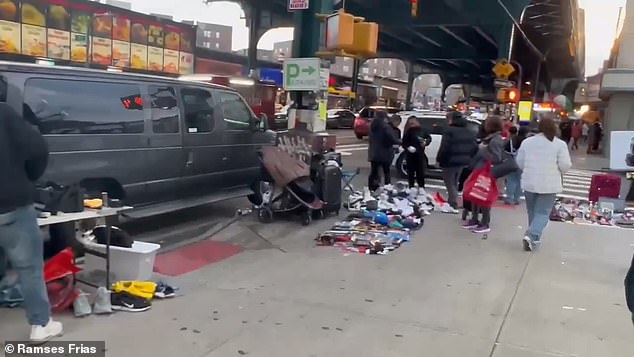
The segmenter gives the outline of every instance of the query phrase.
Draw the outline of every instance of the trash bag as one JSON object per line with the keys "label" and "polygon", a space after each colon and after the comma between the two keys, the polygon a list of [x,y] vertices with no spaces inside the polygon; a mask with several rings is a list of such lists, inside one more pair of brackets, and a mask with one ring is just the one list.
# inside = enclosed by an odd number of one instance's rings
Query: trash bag
{"label": "trash bag", "polygon": [[75,274],[82,270],[74,264],[74,254],[71,248],[67,248],[48,260],[44,265],[44,278],[52,311],[57,313],[68,309],[79,295],[79,293],[75,287]]}

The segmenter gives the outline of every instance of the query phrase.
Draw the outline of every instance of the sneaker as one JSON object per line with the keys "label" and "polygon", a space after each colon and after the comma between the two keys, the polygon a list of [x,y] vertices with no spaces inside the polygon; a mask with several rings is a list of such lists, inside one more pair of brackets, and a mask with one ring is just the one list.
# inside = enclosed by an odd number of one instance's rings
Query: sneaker
{"label": "sneaker", "polygon": [[149,310],[151,307],[151,303],[147,300],[137,297],[126,292],[121,292],[117,293],[111,293],[111,301],[112,309],[116,311],[137,312],[141,312]]}
{"label": "sneaker", "polygon": [[112,314],[111,297],[111,292],[104,287],[98,287],[97,293],[93,309],[94,314]]}
{"label": "sneaker", "polygon": [[469,221],[462,225],[462,228],[470,230],[475,229],[479,227],[479,225],[477,222],[471,221]]}
{"label": "sneaker", "polygon": [[53,338],[63,335],[63,327],[62,323],[50,319],[46,326],[32,326],[31,328],[30,341],[38,343],[47,341]]}
{"label": "sneaker", "polygon": [[158,282],[156,290],[154,294],[155,297],[160,299],[171,298],[175,296],[176,296],[176,292],[178,289],[162,282]]}
{"label": "sneaker", "polygon": [[529,252],[533,251],[534,245],[534,244],[531,238],[527,236],[526,235],[523,239],[523,244],[524,250]]}
{"label": "sneaker", "polygon": [[489,226],[479,225],[479,226],[473,229],[472,230],[473,233],[480,234],[485,234],[491,232],[491,230]]}

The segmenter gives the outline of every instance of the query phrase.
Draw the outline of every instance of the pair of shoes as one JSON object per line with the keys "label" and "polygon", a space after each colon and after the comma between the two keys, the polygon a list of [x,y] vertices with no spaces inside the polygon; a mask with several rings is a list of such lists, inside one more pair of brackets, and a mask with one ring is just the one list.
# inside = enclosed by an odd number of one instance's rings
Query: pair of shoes
{"label": "pair of shoes", "polygon": [[112,310],[118,311],[135,312],[141,312],[149,310],[151,307],[150,301],[136,296],[124,291],[122,292],[116,292],[111,294],[111,302]]}
{"label": "pair of shoes", "polygon": [[37,343],[42,343],[47,341],[53,338],[63,335],[63,327],[62,323],[49,319],[48,323],[44,326],[31,326],[30,341]]}
{"label": "pair of shoes", "polygon": [[475,228],[471,229],[471,232],[477,234],[485,234],[491,232],[491,230],[489,226],[487,225],[479,225]]}

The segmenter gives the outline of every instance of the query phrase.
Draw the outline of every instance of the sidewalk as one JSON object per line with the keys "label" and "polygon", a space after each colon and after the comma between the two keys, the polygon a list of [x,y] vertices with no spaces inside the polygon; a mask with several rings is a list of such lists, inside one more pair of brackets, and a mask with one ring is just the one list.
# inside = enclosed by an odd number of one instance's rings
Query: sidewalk
{"label": "sidewalk", "polygon": [[[331,247],[314,247],[313,240],[317,232],[328,227],[331,222],[316,222],[311,228],[283,220],[264,227],[248,217],[213,239],[238,244],[247,249],[240,254],[192,273],[170,280],[182,288],[184,295],[171,300],[157,301],[149,312],[136,314],[120,313],[110,316],[79,319],[63,315],[67,340],[106,340],[107,356],[182,356],[195,357],[218,356],[320,356],[532,357],[561,356],[631,357],[634,350],[633,327],[625,304],[623,281],[634,248],[634,235],[629,231],[581,226],[558,223],[549,225],[542,250],[533,254],[522,252],[520,240],[525,219],[522,209],[513,210],[495,209],[493,216],[494,230],[486,241],[459,228],[457,216],[436,214],[427,218],[425,226],[408,245],[387,256],[346,255]],[[20,310],[0,310],[0,336],[7,340],[25,338],[27,330]],[[269,240],[274,246],[258,238],[258,234]]]}

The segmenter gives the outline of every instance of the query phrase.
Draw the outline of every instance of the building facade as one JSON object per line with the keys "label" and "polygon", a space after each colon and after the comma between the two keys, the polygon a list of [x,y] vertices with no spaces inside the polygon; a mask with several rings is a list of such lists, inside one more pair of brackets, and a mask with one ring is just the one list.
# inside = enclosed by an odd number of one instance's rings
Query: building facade
{"label": "building facade", "polygon": [[198,22],[197,27],[196,46],[222,52],[232,52],[232,27],[230,26]]}

